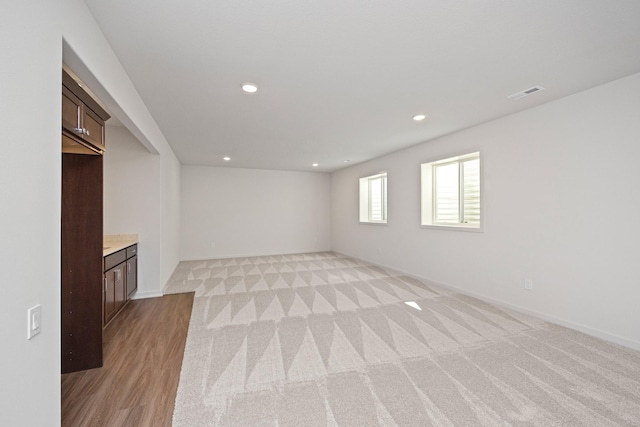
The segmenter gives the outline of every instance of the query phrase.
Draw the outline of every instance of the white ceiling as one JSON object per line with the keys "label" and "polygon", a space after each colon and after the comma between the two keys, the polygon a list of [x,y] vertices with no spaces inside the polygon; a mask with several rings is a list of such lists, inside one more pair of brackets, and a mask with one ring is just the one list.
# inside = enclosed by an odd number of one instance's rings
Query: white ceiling
{"label": "white ceiling", "polygon": [[[297,0],[173,0],[85,0],[114,50],[182,164],[292,170],[331,171],[544,103],[640,71],[640,1],[634,0]],[[507,100],[508,95],[541,84],[546,90],[517,101]],[[250,95],[240,91],[240,84],[247,81],[259,84],[260,91]],[[423,122],[413,122],[412,116],[421,112],[428,116]],[[222,160],[225,154],[233,158],[229,163]]]}

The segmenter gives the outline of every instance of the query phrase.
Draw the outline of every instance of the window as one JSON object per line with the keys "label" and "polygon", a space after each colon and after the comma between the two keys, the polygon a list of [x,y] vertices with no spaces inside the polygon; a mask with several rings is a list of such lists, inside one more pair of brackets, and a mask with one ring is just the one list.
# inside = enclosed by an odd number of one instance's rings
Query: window
{"label": "window", "polygon": [[360,222],[375,223],[381,223],[386,224],[387,220],[387,172],[382,172],[376,175],[365,177],[360,179]]}
{"label": "window", "polygon": [[481,229],[481,164],[479,151],[468,154],[449,158],[427,163],[421,164],[421,188],[422,205],[421,224],[425,226],[452,227],[458,227],[477,230]]}

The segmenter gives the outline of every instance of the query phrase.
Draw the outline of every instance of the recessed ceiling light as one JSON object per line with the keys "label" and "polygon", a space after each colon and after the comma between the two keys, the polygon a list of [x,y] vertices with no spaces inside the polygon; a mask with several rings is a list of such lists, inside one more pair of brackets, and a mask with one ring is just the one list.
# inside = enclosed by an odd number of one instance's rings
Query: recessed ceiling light
{"label": "recessed ceiling light", "polygon": [[425,119],[426,117],[427,116],[423,114],[419,114],[414,116],[413,115],[413,120],[416,121],[421,121]]}
{"label": "recessed ceiling light", "polygon": [[257,92],[258,88],[256,84],[248,82],[242,84],[242,90],[248,93],[253,93]]}
{"label": "recessed ceiling light", "polygon": [[312,166],[314,167],[318,167],[318,163],[313,163]]}
{"label": "recessed ceiling light", "polygon": [[347,163],[351,161],[348,159],[343,161],[345,162],[343,163]]}
{"label": "recessed ceiling light", "polygon": [[224,159],[222,160],[226,161],[230,161],[231,159],[230,157],[226,156],[222,158]]}

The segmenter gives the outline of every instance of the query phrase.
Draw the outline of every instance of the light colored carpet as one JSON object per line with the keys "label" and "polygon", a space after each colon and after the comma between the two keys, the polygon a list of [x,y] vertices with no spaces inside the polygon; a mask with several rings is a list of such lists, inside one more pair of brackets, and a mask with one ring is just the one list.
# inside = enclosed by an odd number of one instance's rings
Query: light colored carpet
{"label": "light colored carpet", "polygon": [[[308,254],[184,262],[179,264],[165,293],[196,292],[173,418],[173,426],[484,426],[640,426],[640,353],[430,285],[333,253]],[[406,301],[414,301],[420,309],[407,305]]]}

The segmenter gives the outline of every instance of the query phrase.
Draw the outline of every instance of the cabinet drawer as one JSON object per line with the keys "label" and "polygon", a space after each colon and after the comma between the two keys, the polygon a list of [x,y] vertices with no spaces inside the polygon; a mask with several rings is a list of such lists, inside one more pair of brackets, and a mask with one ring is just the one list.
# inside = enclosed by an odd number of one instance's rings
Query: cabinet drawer
{"label": "cabinet drawer", "polygon": [[106,271],[119,264],[126,260],[126,251],[127,250],[123,249],[119,251],[109,255],[104,258],[104,270]]}
{"label": "cabinet drawer", "polygon": [[126,258],[128,259],[136,255],[137,255],[137,244],[136,244],[126,248]]}

